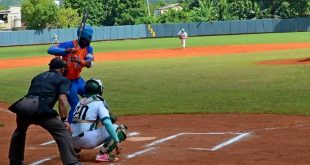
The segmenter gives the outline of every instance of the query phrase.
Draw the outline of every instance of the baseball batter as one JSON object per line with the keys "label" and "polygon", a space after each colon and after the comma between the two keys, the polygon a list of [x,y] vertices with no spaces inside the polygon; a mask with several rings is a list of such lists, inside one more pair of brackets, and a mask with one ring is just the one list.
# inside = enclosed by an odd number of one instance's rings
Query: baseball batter
{"label": "baseball batter", "polygon": [[[66,62],[68,66],[67,71],[65,76],[71,81],[71,85],[69,91],[68,97],[68,101],[70,105],[70,109],[68,117],[69,124],[72,122],[73,113],[75,108],[79,101],[79,96],[77,95],[84,96],[84,87],[85,83],[84,79],[80,75],[84,67],[90,68],[93,64],[94,58],[93,53],[93,49],[90,45],[92,38],[93,32],[93,28],[90,26],[84,26],[86,27],[82,30],[80,40],[76,40],[64,42],[56,46],[52,46],[48,49],[48,53],[52,55],[58,56],[62,56]],[[79,35],[81,30],[79,27],[76,34]]]}
{"label": "baseball batter", "polygon": [[184,29],[181,29],[178,33],[179,38],[181,41],[182,48],[185,48],[186,46],[186,39],[188,38],[188,34],[186,33]]}
{"label": "baseball batter", "polygon": [[73,147],[77,153],[81,151],[81,149],[90,149],[94,148],[103,144],[99,152],[96,157],[96,162],[113,161],[119,158],[112,157],[110,153],[116,148],[116,154],[120,154],[120,143],[126,139],[126,135],[127,127],[123,125],[119,125],[115,123],[111,117],[106,103],[102,96],[103,90],[103,85],[101,81],[97,79],[91,79],[86,82],[85,89],[86,97],[81,99],[78,104],[75,110],[73,120],[71,126],[72,135],[73,139]]}

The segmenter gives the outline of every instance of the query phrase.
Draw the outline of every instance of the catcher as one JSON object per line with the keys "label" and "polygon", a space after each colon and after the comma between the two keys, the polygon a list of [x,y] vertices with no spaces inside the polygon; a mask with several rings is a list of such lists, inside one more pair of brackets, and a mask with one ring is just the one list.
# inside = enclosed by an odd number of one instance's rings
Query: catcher
{"label": "catcher", "polygon": [[181,41],[182,48],[185,48],[186,46],[186,39],[188,38],[188,34],[186,33],[184,29],[182,29],[178,32],[178,36]]}
{"label": "catcher", "polygon": [[70,126],[72,133],[73,146],[77,154],[83,149],[91,149],[96,147],[102,145],[98,154],[97,155],[95,160],[98,162],[114,161],[119,160],[111,153],[115,148],[116,152],[116,155],[120,154],[120,143],[126,139],[127,126],[121,125],[116,124],[116,118],[109,113],[108,107],[105,101],[102,96],[103,91],[104,87],[102,82],[98,79],[91,78],[93,79],[86,81],[85,87],[86,97],[81,99],[78,104],[74,112],[73,120]]}

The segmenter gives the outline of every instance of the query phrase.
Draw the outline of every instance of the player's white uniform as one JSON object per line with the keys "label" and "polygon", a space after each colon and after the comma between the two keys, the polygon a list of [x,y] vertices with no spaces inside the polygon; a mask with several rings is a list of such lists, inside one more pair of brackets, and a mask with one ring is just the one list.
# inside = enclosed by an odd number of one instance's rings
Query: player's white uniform
{"label": "player's white uniform", "polygon": [[[109,112],[106,104],[102,101],[98,99],[94,100],[91,96],[91,98],[83,98],[78,104],[75,110],[74,115],[73,123],[70,125],[72,133],[73,145],[74,149],[91,149],[100,145],[103,144],[105,140],[109,139],[110,136],[106,130],[104,126],[102,126],[100,119],[106,118],[110,118]],[[113,123],[114,131],[119,126]]]}
{"label": "player's white uniform", "polygon": [[185,31],[181,32],[183,31],[179,31],[178,34],[179,38],[180,36],[182,47],[185,48],[186,46],[186,40],[188,36],[186,32]]}
{"label": "player's white uniform", "polygon": [[57,44],[59,43],[58,36],[55,34],[52,35],[52,39],[51,43],[52,45]]}

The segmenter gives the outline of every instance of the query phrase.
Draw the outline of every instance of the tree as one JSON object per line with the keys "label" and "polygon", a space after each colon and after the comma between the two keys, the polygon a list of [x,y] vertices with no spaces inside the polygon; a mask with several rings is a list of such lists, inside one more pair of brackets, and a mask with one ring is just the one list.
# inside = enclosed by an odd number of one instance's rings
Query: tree
{"label": "tree", "polygon": [[5,5],[0,5],[0,10],[7,10],[9,8],[5,6],[3,6]]}
{"label": "tree", "polygon": [[227,0],[218,0],[220,1],[216,1],[216,7],[215,7],[218,14],[218,16],[217,20],[224,21],[224,20],[228,20],[232,19],[232,16],[229,11],[229,2],[228,4]]}
{"label": "tree", "polygon": [[181,10],[179,11],[174,10],[170,10],[166,12],[158,17],[157,16],[157,21],[155,22],[162,23],[177,23],[188,22],[192,22],[191,17],[191,13]]}
{"label": "tree", "polygon": [[147,12],[146,7],[145,0],[134,0],[136,1],[128,0],[103,0],[105,5],[104,6],[105,18],[103,22],[104,25],[131,25],[136,24],[135,20],[139,19],[138,18],[147,16]]}
{"label": "tree", "polygon": [[28,30],[29,29],[40,29],[57,27],[58,21],[58,9],[56,5],[53,0],[23,0],[22,3],[22,11],[21,9],[22,15],[22,19],[25,24],[26,24]]}
{"label": "tree", "polygon": [[59,11],[59,18],[58,27],[63,28],[65,28],[78,27],[80,23],[82,18],[81,17],[80,18],[76,9],[61,7]]}
{"label": "tree", "polygon": [[282,2],[277,9],[276,9],[274,14],[276,15],[274,16],[277,16],[281,18],[288,18],[292,17],[293,13],[293,11],[291,10],[289,2]]}
{"label": "tree", "polygon": [[140,17],[135,20],[135,24],[152,24],[156,22],[156,18],[153,16],[148,16],[144,17]]}
{"label": "tree", "polygon": [[240,20],[249,19],[258,18],[260,13],[260,9],[257,4],[256,2],[252,2],[251,0],[236,0],[238,1],[231,2],[230,7],[230,12],[233,14],[231,15],[237,19],[242,19]]}
{"label": "tree", "polygon": [[253,0],[258,4],[260,9],[261,9],[262,16],[266,18],[286,18],[293,17],[304,16],[309,15],[310,5],[310,1],[308,0],[272,0],[274,1],[266,0]]}
{"label": "tree", "polygon": [[65,0],[64,2],[64,6],[67,8],[71,8],[77,10],[77,14],[78,12],[79,16],[82,16],[84,9],[87,9],[89,12],[89,14],[87,22],[88,24],[96,26],[101,26],[103,21],[105,18],[105,13],[103,3],[104,5],[103,0],[87,0],[89,1],[81,0]]}
{"label": "tree", "polygon": [[288,0],[289,4],[290,2],[290,7],[292,11],[292,16],[306,16],[310,14],[309,11],[310,13],[310,1],[308,0]]}
{"label": "tree", "polygon": [[196,22],[200,22],[213,21],[217,20],[218,16],[218,13],[216,12],[215,3],[213,0],[207,1],[198,0],[198,5],[195,5],[195,7],[193,7],[192,12],[193,21]]}

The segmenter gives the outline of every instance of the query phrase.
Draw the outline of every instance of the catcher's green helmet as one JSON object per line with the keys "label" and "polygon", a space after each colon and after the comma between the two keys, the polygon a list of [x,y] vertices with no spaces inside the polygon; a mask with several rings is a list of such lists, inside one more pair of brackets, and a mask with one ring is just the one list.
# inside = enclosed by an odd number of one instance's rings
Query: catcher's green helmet
{"label": "catcher's green helmet", "polygon": [[87,96],[92,95],[98,95],[96,94],[102,95],[104,87],[102,81],[98,79],[94,78],[89,79],[91,80],[87,80],[84,88],[85,90],[85,92]]}

